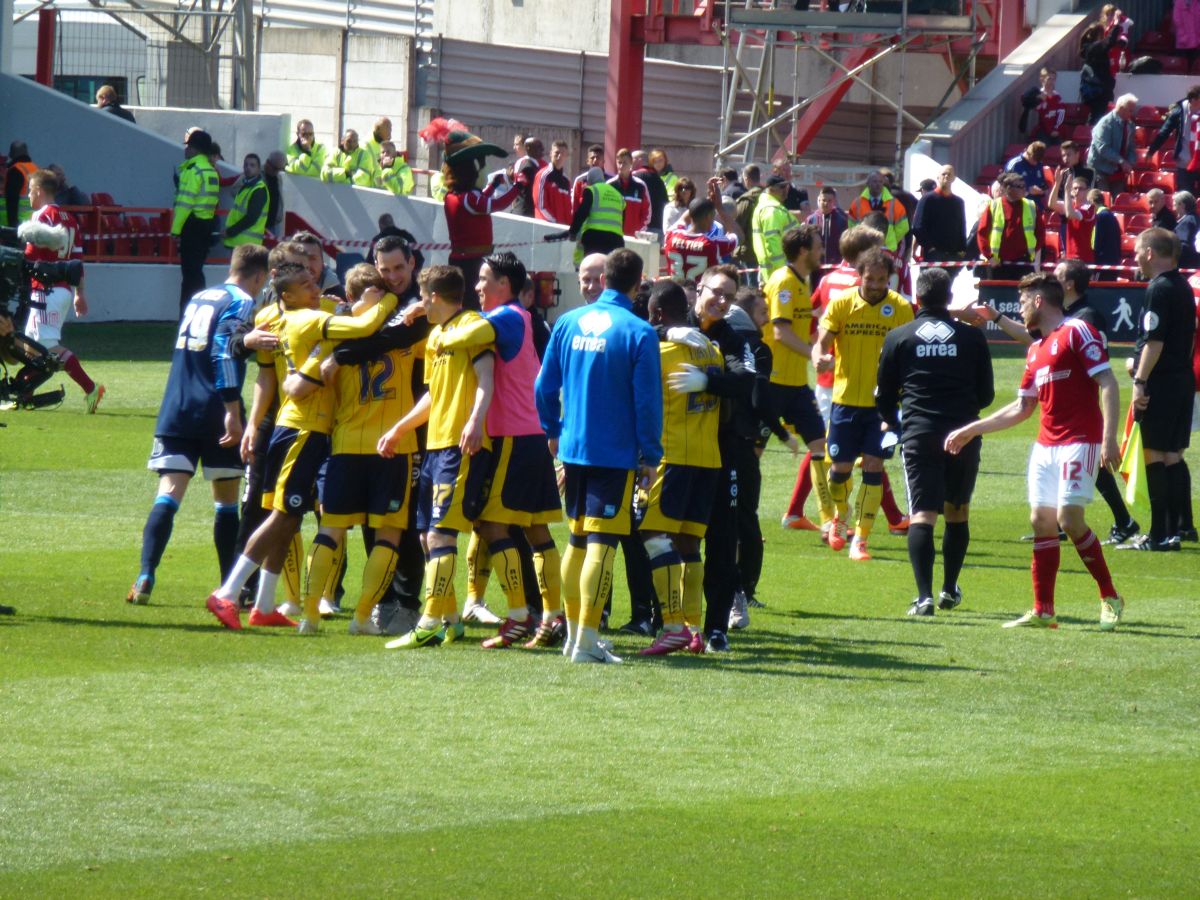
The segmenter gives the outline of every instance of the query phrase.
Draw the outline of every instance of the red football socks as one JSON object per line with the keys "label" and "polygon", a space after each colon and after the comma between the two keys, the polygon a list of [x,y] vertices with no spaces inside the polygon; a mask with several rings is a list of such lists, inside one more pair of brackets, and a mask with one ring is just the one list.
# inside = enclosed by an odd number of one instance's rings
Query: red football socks
{"label": "red football socks", "polygon": [[78,384],[86,394],[90,394],[95,388],[95,384],[85,372],[77,357],[73,353],[68,351],[59,357],[64,369],[70,378]]}
{"label": "red football socks", "polygon": [[1056,577],[1060,562],[1060,548],[1057,535],[1050,537],[1037,538],[1034,543],[1031,568],[1034,596],[1034,612],[1043,615],[1055,615],[1054,594]]}
{"label": "red football socks", "polygon": [[810,465],[813,455],[808,451],[800,465],[794,489],[787,512],[787,516],[802,516],[805,504],[812,489],[812,482],[810,470]]}
{"label": "red football socks", "polygon": [[1086,533],[1079,539],[1075,541],[1075,547],[1081,559],[1096,582],[1102,599],[1116,596],[1116,591],[1113,585],[1100,542],[1092,530],[1088,529]]}

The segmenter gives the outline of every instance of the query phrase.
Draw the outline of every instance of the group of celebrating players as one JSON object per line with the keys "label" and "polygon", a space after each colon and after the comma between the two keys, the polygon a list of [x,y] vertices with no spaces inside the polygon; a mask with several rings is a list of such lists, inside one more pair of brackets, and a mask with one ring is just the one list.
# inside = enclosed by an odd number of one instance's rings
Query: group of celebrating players
{"label": "group of celebrating players", "polygon": [[[258,577],[248,624],[314,634],[340,576],[347,529],[361,527],[369,550],[349,633],[385,635],[376,606],[391,590],[398,566],[423,567],[424,608],[388,648],[408,649],[453,643],[466,633],[454,586],[460,533],[469,532],[469,602],[478,601],[489,570],[496,573],[509,609],[485,648],[557,646],[574,662],[619,662],[599,634],[618,544],[635,534],[646,554],[662,627],[643,655],[727,650],[726,623],[738,624],[739,502],[757,504],[757,490],[740,498],[737,484],[755,478],[762,442],[773,431],[798,452],[792,432],[808,446],[806,473],[817,493],[822,541],[863,563],[882,494],[884,461],[899,444],[909,492],[908,548],[919,593],[908,614],[922,617],[962,603],[958,580],[969,545],[968,509],[979,466],[981,435],[1014,425],[1042,406],[1042,426],[1028,467],[1034,534],[1034,608],[1008,625],[1056,627],[1053,597],[1061,528],[1072,540],[1101,593],[1100,628],[1114,629],[1124,611],[1098,540],[1083,519],[1098,470],[1117,464],[1118,395],[1103,334],[1064,301],[1063,285],[1051,274],[1028,275],[1020,284],[1022,316],[1033,340],[1017,401],[980,421],[994,394],[990,354],[981,332],[951,315],[949,275],[931,267],[916,280],[917,310],[888,286],[895,269],[878,230],[858,225],[841,236],[843,264],[815,303],[810,280],[821,264],[822,242],[814,226],[791,227],[781,238],[787,262],[757,291],[739,287],[739,272],[718,260],[728,249],[705,237],[717,210],[701,204],[685,226],[700,279],[663,279],[641,294],[642,259],[628,249],[583,261],[582,271],[603,267],[603,291],[585,291],[590,303],[561,315],[547,341],[543,322],[521,303],[527,271],[511,252],[487,256],[474,287],[482,309],[463,308],[468,288],[456,266],[424,267],[407,239],[387,236],[374,245],[375,265],[360,264],[346,276],[345,299],[321,295],[321,247],[310,238],[236,248],[227,283],[195,294],[182,317],[149,467],[160,475],[159,492],[144,529],[142,569],[127,599],[147,603],[183,491],[202,464],[218,510],[214,530],[223,581],[206,600],[209,611],[228,629],[242,628],[239,600],[252,576]],[[1195,334],[1195,307],[1177,270],[1178,242],[1169,232],[1152,228],[1138,238],[1138,260],[1151,281],[1139,340],[1135,402],[1143,412],[1164,342]],[[301,517],[315,507],[320,517],[301,591]],[[933,597],[934,523],[945,514],[943,589]],[[260,363],[252,407],[243,425],[240,389],[250,354]],[[1149,396],[1192,396],[1172,367]],[[251,471],[239,552],[237,490],[244,463]],[[565,501],[569,540],[561,557],[548,526],[561,520]],[[1184,448],[1189,419],[1173,406],[1158,415],[1171,418]],[[531,609],[526,588],[531,556],[539,609]],[[730,423],[753,410],[752,440]],[[833,386],[808,386],[809,361]],[[282,608],[274,599],[281,578],[292,587]],[[857,464],[861,483],[850,514],[851,476]]]}

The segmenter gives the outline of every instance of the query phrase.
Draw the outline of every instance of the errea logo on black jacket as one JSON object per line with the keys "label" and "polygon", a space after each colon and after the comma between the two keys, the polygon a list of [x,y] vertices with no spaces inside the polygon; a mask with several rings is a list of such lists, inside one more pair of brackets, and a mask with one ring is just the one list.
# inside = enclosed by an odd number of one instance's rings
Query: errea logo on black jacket
{"label": "errea logo on black jacket", "polygon": [[922,343],[917,344],[914,349],[917,357],[928,357],[932,356],[953,357],[958,356],[958,347],[952,343],[947,343],[954,335],[954,329],[946,322],[934,319],[928,319],[920,324],[915,333]]}

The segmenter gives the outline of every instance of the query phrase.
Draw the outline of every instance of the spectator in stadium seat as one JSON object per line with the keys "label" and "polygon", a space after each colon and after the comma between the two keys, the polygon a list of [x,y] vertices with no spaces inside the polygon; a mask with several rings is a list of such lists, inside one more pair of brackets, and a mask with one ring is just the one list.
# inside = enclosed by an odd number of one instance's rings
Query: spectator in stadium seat
{"label": "spectator in stadium seat", "polygon": [[1102,117],[1093,127],[1088,163],[1096,172],[1096,187],[1103,191],[1116,193],[1124,189],[1129,174],[1133,171],[1136,160],[1135,128],[1133,119],[1138,103],[1138,97],[1127,93],[1118,98],[1114,109]]}
{"label": "spectator in stadium seat", "polygon": [[1197,233],[1200,228],[1196,215],[1196,200],[1194,195],[1187,191],[1178,191],[1173,196],[1173,206],[1177,221],[1174,231],[1180,242],[1179,267],[1184,268],[1196,268],[1200,257],[1196,248]]}
{"label": "spectator in stadium seat", "polygon": [[1039,72],[1039,86],[1028,91],[1022,98],[1023,111],[1020,126],[1020,131],[1025,132],[1027,128],[1027,122],[1031,114],[1035,115],[1030,138],[1048,145],[1055,145],[1061,142],[1065,108],[1061,96],[1056,89],[1056,70],[1044,66]]}
{"label": "spectator in stadium seat", "polygon": [[672,200],[664,209],[664,215],[663,219],[664,231],[669,231],[687,209],[690,204],[696,197],[696,190],[694,182],[686,176],[676,179],[672,193]]}
{"label": "spectator in stadium seat", "polygon": [[806,224],[812,225],[819,230],[824,248],[823,260],[825,264],[833,266],[841,264],[842,260],[839,244],[842,235],[849,227],[848,215],[838,207],[836,190],[826,184],[818,193],[818,209],[805,220]]}
{"label": "spectator in stadium seat", "polygon": [[[1104,205],[1105,201],[1103,193],[1096,188],[1087,192],[1087,199],[1096,212],[1095,230],[1093,238],[1094,262],[1096,266],[1116,266],[1122,264],[1123,254],[1121,245],[1122,237],[1122,228],[1114,213]],[[1115,273],[1101,270],[1096,273],[1095,280],[1100,281],[1115,280]]]}
{"label": "spectator in stadium seat", "polygon": [[1087,181],[1090,188],[1095,182],[1095,171],[1082,162],[1080,145],[1071,139],[1061,144],[1062,166],[1070,171],[1070,178],[1084,177]]}
{"label": "spectator in stadium seat", "polygon": [[347,129],[337,151],[327,158],[320,175],[322,181],[372,187],[376,185],[376,169],[374,160],[369,151],[360,146],[358,134],[354,129]]}
{"label": "spectator in stadium seat", "polygon": [[57,176],[59,184],[53,200],[54,205],[64,207],[91,206],[90,196],[75,186],[70,184],[61,165],[53,163],[45,167]]}
{"label": "spectator in stadium seat", "polygon": [[378,166],[376,172],[380,186],[390,191],[393,195],[406,196],[411,194],[415,186],[415,179],[411,168],[405,159],[397,150],[393,141],[384,141],[381,145]]}
{"label": "spectator in stadium seat", "polygon": [[951,192],[955,177],[954,166],[946,165],[939,171],[934,190],[928,192],[918,202],[913,219],[913,229],[916,245],[921,251],[923,259],[930,262],[956,261],[964,258],[966,251],[966,221],[964,200]]}
{"label": "spectator in stadium seat", "polygon": [[1024,180],[1017,173],[1005,173],[997,180],[1004,192],[984,207],[977,231],[977,245],[981,256],[989,262],[989,278],[999,280],[1018,280],[1038,265],[1045,243],[1045,218],[1033,202],[1024,197],[1025,187]]}
{"label": "spectator in stadium seat", "polygon": [[670,199],[665,183],[658,173],[651,165],[647,151],[638,149],[632,153],[633,169],[633,174],[644,182],[649,193],[650,203],[650,214],[648,230],[659,234],[663,234],[663,212]]}
{"label": "spectator in stadium seat", "polygon": [[1200,83],[1191,87],[1184,98],[1172,105],[1168,114],[1148,148],[1148,154],[1155,154],[1167,141],[1171,135],[1175,134],[1175,143],[1171,154],[1175,171],[1175,186],[1177,190],[1195,193],[1197,189],[1197,172],[1200,168]]}
{"label": "spectator in stadium seat", "polygon": [[1153,217],[1153,227],[1163,228],[1169,231],[1174,231],[1177,221],[1175,214],[1172,208],[1172,204],[1168,203],[1165,193],[1160,188],[1154,188],[1145,193],[1145,197],[1150,212]]}
{"label": "spectator in stadium seat", "polygon": [[1090,108],[1089,124],[1094,125],[1104,116],[1109,102],[1114,98],[1116,80],[1110,69],[1109,52],[1120,33],[1114,29],[1107,37],[1101,24],[1093,23],[1084,32],[1080,40],[1080,55],[1083,62],[1080,79],[1080,100]]}
{"label": "spectator in stadium seat", "polygon": [[97,90],[96,99],[98,108],[106,111],[132,124],[136,124],[136,120],[133,114],[122,106],[115,88],[111,85],[106,84]]}
{"label": "spectator in stadium seat", "polygon": [[1019,174],[1025,182],[1026,196],[1034,201],[1040,209],[1044,208],[1048,188],[1043,167],[1046,145],[1040,141],[1032,141],[1021,154],[1009,160],[1005,166],[1005,171]]}

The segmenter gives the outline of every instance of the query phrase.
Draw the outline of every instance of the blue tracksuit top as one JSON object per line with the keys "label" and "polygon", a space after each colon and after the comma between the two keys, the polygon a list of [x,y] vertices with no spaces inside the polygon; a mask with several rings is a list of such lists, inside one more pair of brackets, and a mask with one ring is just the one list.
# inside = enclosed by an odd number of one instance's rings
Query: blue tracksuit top
{"label": "blue tracksuit top", "polygon": [[633,470],[640,463],[657,467],[663,454],[661,439],[663,419],[661,366],[658,336],[650,325],[633,314],[629,297],[608,288],[593,304],[566,312],[555,324],[536,384],[536,403],[541,424],[548,438],[559,438],[559,458],[566,463]]}

